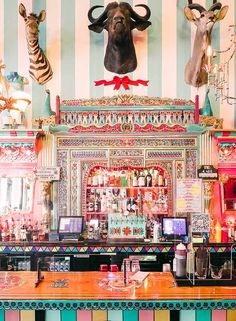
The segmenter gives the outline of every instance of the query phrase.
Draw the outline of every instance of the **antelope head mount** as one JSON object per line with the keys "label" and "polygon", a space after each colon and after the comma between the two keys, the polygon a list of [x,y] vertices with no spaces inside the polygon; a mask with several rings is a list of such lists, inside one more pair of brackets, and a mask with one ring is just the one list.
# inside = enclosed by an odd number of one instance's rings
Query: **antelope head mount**
{"label": "antelope head mount", "polygon": [[[211,46],[211,36],[213,27],[216,22],[222,20],[225,16],[228,10],[228,6],[223,6],[223,8],[221,3],[214,0],[212,6],[208,10],[199,4],[195,3],[192,3],[192,0],[188,0],[188,6],[184,7],[184,12],[185,16],[188,20],[196,25],[196,31],[194,43],[192,53],[192,55],[185,68],[185,79],[186,83],[195,87],[200,87],[208,82],[208,78],[207,73],[204,67],[207,63],[207,50],[208,46]],[[198,11],[198,15],[194,12]]]}

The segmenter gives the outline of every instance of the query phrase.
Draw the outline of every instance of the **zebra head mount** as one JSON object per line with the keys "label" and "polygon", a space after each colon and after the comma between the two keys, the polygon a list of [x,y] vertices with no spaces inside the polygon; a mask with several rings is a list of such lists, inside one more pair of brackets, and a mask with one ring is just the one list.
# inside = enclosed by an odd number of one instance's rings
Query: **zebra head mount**
{"label": "zebra head mount", "polygon": [[49,81],[52,77],[53,73],[49,62],[43,51],[39,46],[39,26],[40,22],[44,21],[46,17],[46,13],[45,10],[42,10],[39,15],[32,13],[27,15],[25,6],[21,3],[19,6],[19,14],[24,18],[26,30],[26,36],[28,47],[29,58],[30,62],[29,71],[31,78],[39,84],[42,85]]}
{"label": "zebra head mount", "polygon": [[[193,22],[196,26],[196,31],[192,54],[192,56],[188,62],[185,68],[185,79],[186,83],[191,85],[195,87],[199,87],[207,83],[208,79],[207,73],[204,69],[204,67],[207,63],[207,49],[211,44],[211,35],[214,24],[218,21],[222,20],[225,16],[228,10],[228,6],[223,6],[223,8],[221,3],[214,0],[212,5],[208,10],[199,4],[195,3],[192,3],[192,0],[188,0],[188,5],[184,9],[184,14],[188,21]],[[199,12],[198,17],[195,13],[194,10]]]}

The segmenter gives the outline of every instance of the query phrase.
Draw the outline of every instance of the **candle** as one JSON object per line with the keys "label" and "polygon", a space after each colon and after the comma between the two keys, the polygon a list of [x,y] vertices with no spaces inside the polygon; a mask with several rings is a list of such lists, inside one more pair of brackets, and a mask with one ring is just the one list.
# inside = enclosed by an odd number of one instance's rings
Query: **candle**
{"label": "candle", "polygon": [[212,46],[210,45],[208,45],[207,50],[207,57],[209,72],[210,72],[211,61],[212,55]]}

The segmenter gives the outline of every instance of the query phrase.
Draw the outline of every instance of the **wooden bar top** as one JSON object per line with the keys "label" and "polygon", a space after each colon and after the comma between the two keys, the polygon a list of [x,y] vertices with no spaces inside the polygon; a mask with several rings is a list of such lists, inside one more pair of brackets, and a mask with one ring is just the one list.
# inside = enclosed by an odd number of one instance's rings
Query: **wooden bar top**
{"label": "wooden bar top", "polygon": [[[123,277],[121,272],[112,273],[110,272],[43,272],[44,279],[35,289],[35,281],[37,276],[36,272],[0,272],[0,300],[84,300],[136,300],[181,300],[216,300],[220,299],[225,300],[236,300],[236,287],[230,286],[207,286],[181,287],[177,286],[171,273],[155,272],[150,272],[140,287],[125,290],[107,288],[106,283],[112,282],[118,278]],[[100,286],[101,282],[106,288]]]}

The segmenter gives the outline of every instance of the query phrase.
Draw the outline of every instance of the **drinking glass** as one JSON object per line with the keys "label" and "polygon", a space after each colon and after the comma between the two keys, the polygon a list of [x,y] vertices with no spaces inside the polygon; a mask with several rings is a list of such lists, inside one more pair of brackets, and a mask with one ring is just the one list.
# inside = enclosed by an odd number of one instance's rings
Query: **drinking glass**
{"label": "drinking glass", "polygon": [[218,266],[210,264],[212,265],[210,265],[211,277],[214,279],[220,279],[222,278],[223,266],[224,265]]}
{"label": "drinking glass", "polygon": [[208,257],[200,258],[196,257],[196,275],[198,279],[206,279],[207,275],[208,267]]}

